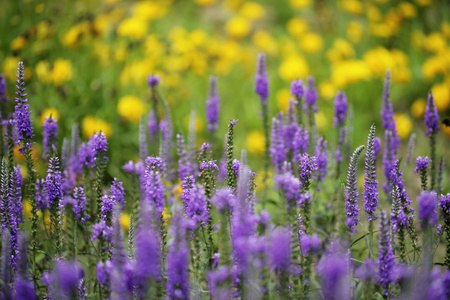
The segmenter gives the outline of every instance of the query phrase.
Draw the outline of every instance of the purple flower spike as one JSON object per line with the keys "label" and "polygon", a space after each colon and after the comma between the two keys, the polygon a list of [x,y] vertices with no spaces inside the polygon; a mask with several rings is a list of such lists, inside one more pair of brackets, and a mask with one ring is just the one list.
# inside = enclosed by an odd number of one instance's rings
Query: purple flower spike
{"label": "purple flower spike", "polygon": [[271,264],[273,268],[282,272],[287,272],[289,268],[290,264],[291,248],[290,250],[291,244],[291,235],[289,230],[285,228],[279,228],[272,233],[271,238],[271,247],[270,251],[271,259]]}
{"label": "purple flower spike", "polygon": [[306,104],[310,107],[313,107],[315,113],[316,111],[317,113],[317,108],[316,104],[318,97],[318,93],[316,88],[314,79],[312,76],[308,76],[307,83],[307,85],[305,93],[305,100]]}
{"label": "purple flower spike", "polygon": [[379,266],[379,281],[382,286],[385,290],[384,294],[388,297],[389,291],[389,284],[393,283],[393,276],[392,276],[395,263],[395,260],[392,247],[392,244],[389,227],[389,222],[385,210],[380,213],[381,224],[380,225],[379,250],[378,264]]}
{"label": "purple flower spike", "polygon": [[206,103],[206,111],[207,129],[212,132],[213,132],[218,128],[219,106],[219,97],[217,89],[217,78],[214,76],[210,76],[210,86],[208,95]]}
{"label": "purple flower spike", "polygon": [[314,254],[318,251],[321,244],[321,240],[317,233],[312,234],[314,235],[301,234],[301,250],[304,255],[313,254]]}
{"label": "purple flower spike", "polygon": [[322,290],[325,299],[350,299],[349,271],[350,265],[348,255],[344,253],[341,249],[330,249],[321,259],[317,265],[317,272],[322,278]]}
{"label": "purple flower spike", "polygon": [[27,142],[21,149],[22,152],[25,147],[30,148],[31,144],[30,142],[33,137],[33,130],[30,117],[31,112],[29,109],[30,105],[28,103],[27,95],[25,91],[24,67],[23,62],[19,62],[17,73],[17,81],[16,88],[17,88],[15,100],[16,102],[14,116],[15,121],[18,135],[18,143]]}
{"label": "purple flower spike", "polygon": [[319,182],[324,181],[325,177],[327,173],[328,153],[327,146],[327,142],[322,136],[317,142],[316,148],[315,151],[316,160],[318,168],[317,172],[315,174],[314,179],[318,181]]}
{"label": "purple flower spike", "polygon": [[381,151],[381,139],[379,137],[375,137],[373,142],[374,146],[373,144],[374,150],[374,155],[377,156]]}
{"label": "purple flower spike", "polygon": [[304,93],[303,80],[293,80],[291,84],[291,94],[297,98],[298,99],[302,98]]}
{"label": "purple flower spike", "polygon": [[425,116],[425,123],[428,129],[426,132],[426,135],[433,134],[437,133],[439,130],[439,125],[437,108],[436,107],[433,94],[430,92],[428,96],[427,107],[426,105]]}
{"label": "purple flower spike", "polygon": [[219,212],[223,213],[221,212],[227,211],[232,212],[233,208],[235,204],[235,196],[232,189],[228,187],[223,187],[217,190],[215,196],[212,198],[211,203],[218,207]]}
{"label": "purple flower spike", "polygon": [[418,156],[416,160],[416,168],[413,170],[417,173],[419,173],[423,170],[426,170],[428,167],[430,160],[428,156],[424,157]]}
{"label": "purple flower spike", "polygon": [[5,97],[6,89],[6,81],[3,73],[1,73],[0,76],[0,103],[1,101],[5,101],[9,100]]}
{"label": "purple flower spike", "polygon": [[364,193],[364,203],[365,211],[367,215],[367,219],[369,222],[377,218],[375,214],[378,207],[378,181],[376,177],[375,154],[374,145],[375,125],[373,124],[370,129],[369,136],[367,142],[367,147],[365,163]]}
{"label": "purple flower spike", "polygon": [[255,91],[260,97],[260,98],[264,105],[266,105],[269,94],[269,90],[268,83],[269,82],[266,68],[265,63],[265,56],[263,53],[259,53],[258,56],[257,69],[255,77]]}
{"label": "purple flower spike", "polygon": [[425,191],[423,189],[418,199],[419,206],[418,211],[418,216],[422,223],[422,227],[424,228],[426,224],[430,225],[431,227],[435,226],[438,220],[438,216],[436,208],[437,200],[437,195],[435,191]]}
{"label": "purple flower spike", "polygon": [[347,214],[347,219],[346,223],[349,227],[350,232],[354,234],[357,232],[355,228],[358,223],[358,210],[359,212],[358,203],[358,198],[359,194],[357,190],[357,181],[356,177],[357,169],[357,165],[359,157],[365,146],[359,146],[354,152],[351,157],[348,171],[347,176],[347,181],[345,197],[346,203],[345,205]]}
{"label": "purple flower spike", "polygon": [[43,143],[44,151],[48,153],[49,152],[55,152],[56,150],[57,134],[58,125],[56,120],[52,117],[46,117],[45,121],[43,125],[44,129],[43,134],[44,140],[43,138]]}
{"label": "purple flower spike", "polygon": [[158,86],[160,82],[161,79],[159,75],[156,75],[152,74],[150,75],[149,75],[147,79],[149,87],[152,88],[154,88]]}
{"label": "purple flower spike", "polygon": [[347,115],[348,107],[347,98],[345,93],[343,92],[338,92],[335,98],[334,107],[335,105],[335,114],[333,122],[333,126],[336,128],[338,125],[343,126]]}

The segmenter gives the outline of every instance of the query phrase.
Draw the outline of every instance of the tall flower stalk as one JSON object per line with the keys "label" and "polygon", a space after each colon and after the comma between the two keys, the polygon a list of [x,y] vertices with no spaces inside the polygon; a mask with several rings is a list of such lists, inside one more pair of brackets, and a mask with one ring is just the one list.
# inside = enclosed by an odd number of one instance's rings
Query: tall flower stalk
{"label": "tall flower stalk", "polygon": [[431,164],[430,168],[431,182],[430,190],[436,190],[436,174],[437,176],[436,167],[436,137],[439,130],[439,124],[437,108],[436,107],[433,94],[430,92],[428,96],[427,106],[425,112],[425,123],[427,127],[426,135],[430,137],[430,154]]}
{"label": "tall flower stalk", "polygon": [[423,157],[419,156],[416,161],[416,168],[413,170],[420,175],[421,179],[421,184],[422,190],[427,190],[427,170],[429,163],[430,159],[427,157]]}
{"label": "tall flower stalk", "polygon": [[355,234],[356,230],[355,228],[358,223],[358,210],[359,212],[358,203],[358,198],[359,194],[357,190],[357,179],[356,175],[357,171],[357,166],[360,155],[364,149],[363,144],[354,151],[350,159],[350,162],[347,174],[347,180],[345,198],[345,205],[347,214],[346,225],[348,226],[350,233]]}
{"label": "tall flower stalk", "polygon": [[444,231],[446,235],[446,251],[445,260],[444,262],[447,269],[450,270],[450,193],[446,194],[448,195],[441,195],[439,198],[438,206],[440,207],[442,216],[443,216],[444,220]]}
{"label": "tall flower stalk", "polygon": [[390,234],[389,225],[389,220],[387,216],[385,211],[380,212],[380,219],[381,221],[380,226],[379,249],[379,254],[378,261],[379,269],[378,273],[379,277],[379,282],[384,289],[384,295],[387,296],[389,295],[389,287],[394,281],[393,275],[393,271],[395,260],[393,252]]}
{"label": "tall flower stalk", "polygon": [[348,110],[348,106],[346,94],[343,92],[338,92],[335,98],[334,104],[335,112],[333,122],[333,127],[337,129],[338,133],[337,147],[335,152],[336,170],[336,179],[340,179],[341,163],[343,158],[342,155],[343,147],[345,140],[346,132],[346,128],[345,123],[347,115]]}
{"label": "tall flower stalk", "polygon": [[301,101],[304,94],[303,80],[298,79],[291,82],[291,94],[295,97],[296,101],[297,111],[297,121],[299,126],[303,125],[302,124],[303,117],[302,116],[302,105]]}

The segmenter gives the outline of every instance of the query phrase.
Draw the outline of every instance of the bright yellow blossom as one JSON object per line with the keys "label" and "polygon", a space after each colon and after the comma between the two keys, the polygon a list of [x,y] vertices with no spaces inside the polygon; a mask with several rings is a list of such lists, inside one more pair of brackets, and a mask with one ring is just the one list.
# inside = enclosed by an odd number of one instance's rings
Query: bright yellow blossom
{"label": "bright yellow blossom", "polygon": [[45,61],[39,61],[36,65],[35,70],[37,77],[40,81],[44,83],[48,83],[52,81],[51,75],[52,75],[49,63],[48,62],[44,60]]}
{"label": "bright yellow blossom", "polygon": [[351,21],[347,23],[347,25],[346,32],[348,37],[352,42],[357,43],[358,43],[363,35],[364,31],[364,30],[363,26],[359,23],[355,21]]}
{"label": "bright yellow blossom", "polygon": [[308,24],[304,19],[296,18],[292,18],[287,24],[287,29],[290,34],[295,37],[300,38],[308,29]]}
{"label": "bright yellow blossom", "polygon": [[254,33],[252,38],[253,42],[258,48],[260,50],[265,53],[271,54],[275,54],[277,51],[277,47],[278,45],[276,40],[266,31],[262,30],[259,30]]}
{"label": "bright yellow blossom", "polygon": [[120,218],[120,224],[122,228],[124,231],[128,231],[130,226],[130,215],[127,213],[121,213]]}
{"label": "bright yellow blossom", "polygon": [[355,55],[355,52],[353,47],[350,43],[343,39],[337,38],[333,43],[333,47],[327,51],[326,55],[328,60],[331,62],[334,62],[343,60],[351,58]]}
{"label": "bright yellow blossom", "polygon": [[32,214],[31,215],[32,206],[29,200],[27,199],[23,201],[23,214],[26,219],[29,218],[31,218]]}
{"label": "bright yellow blossom", "polygon": [[51,73],[51,75],[52,81],[54,85],[59,86],[64,82],[68,81],[73,78],[72,77],[72,65],[70,60],[62,59],[56,59],[53,66]]}
{"label": "bright yellow blossom", "polygon": [[250,154],[261,155],[264,153],[265,149],[265,141],[264,134],[260,131],[258,131],[254,130],[249,133],[246,138],[246,148]]}
{"label": "bright yellow blossom", "polygon": [[90,29],[90,23],[86,21],[85,21],[71,27],[68,32],[64,35],[62,39],[62,43],[64,46],[71,47],[77,47],[79,38],[82,34],[86,34]]}
{"label": "bright yellow blossom", "polygon": [[16,51],[19,50],[23,49],[26,46],[27,42],[26,38],[23,36],[18,36],[18,37],[14,39],[11,43],[11,49]]}
{"label": "bright yellow blossom", "polygon": [[242,6],[239,11],[239,14],[243,17],[252,20],[257,20],[262,18],[265,14],[265,10],[263,6],[255,2],[247,1]]}
{"label": "bright yellow blossom", "polygon": [[404,1],[404,2],[399,3],[398,8],[399,11],[402,16],[406,18],[412,18],[416,16],[417,15],[417,11],[416,7],[412,4],[408,2]]}
{"label": "bright yellow blossom", "polygon": [[59,111],[55,108],[48,108],[44,110],[40,116],[40,123],[43,124],[46,118],[51,116],[56,120],[60,119],[59,118]]}
{"label": "bright yellow blossom", "polygon": [[375,36],[381,38],[387,38],[391,36],[392,36],[393,33],[391,29],[388,24],[384,23],[372,23],[369,28],[371,33]]}
{"label": "bright yellow blossom", "polygon": [[439,112],[443,112],[444,111],[449,107],[450,103],[450,86],[448,82],[444,82],[436,84],[431,89],[433,94],[436,106]]}
{"label": "bright yellow blossom", "polygon": [[431,34],[425,37],[424,46],[427,51],[437,53],[443,51],[446,47],[447,43],[445,37],[440,33],[436,32]]}
{"label": "bright yellow blossom", "polygon": [[357,0],[343,0],[341,3],[344,11],[359,15],[362,14],[363,10],[363,6],[361,1]]}
{"label": "bright yellow blossom", "polygon": [[216,0],[194,0],[195,3],[200,6],[209,6],[216,3],[218,1]]}
{"label": "bright yellow blossom", "polygon": [[82,124],[82,128],[83,136],[87,139],[93,134],[97,132],[102,131],[106,136],[108,138],[110,137],[112,133],[112,129],[111,125],[107,122],[90,115],[88,115],[83,119]]}
{"label": "bright yellow blossom", "polygon": [[247,18],[240,17],[235,17],[233,18],[227,22],[226,26],[226,30],[229,35],[236,38],[242,38],[248,35],[250,31],[251,27],[251,25]]}
{"label": "bright yellow blossom", "polygon": [[3,72],[5,76],[9,81],[14,82],[15,82],[16,78],[18,63],[19,63],[19,59],[17,57],[13,56],[8,56],[3,62]]}
{"label": "bright yellow blossom", "polygon": [[289,0],[291,6],[296,9],[301,9],[310,6],[312,2],[312,0]]}
{"label": "bright yellow blossom", "polygon": [[145,114],[146,110],[146,105],[137,97],[132,95],[128,95],[121,98],[118,103],[117,110],[120,116],[124,118],[124,119],[128,121],[139,122],[141,118],[142,115]]}
{"label": "bright yellow blossom", "polygon": [[332,82],[327,80],[327,81],[320,82],[318,86],[318,90],[321,97],[325,99],[330,99],[334,97],[337,91],[336,87],[334,86]]}
{"label": "bright yellow blossom", "polygon": [[416,118],[420,118],[424,115],[426,108],[427,103],[426,102],[423,98],[418,98],[420,99],[415,100],[411,106],[411,110],[410,108],[412,115]]}
{"label": "bright yellow blossom", "polygon": [[319,112],[315,114],[315,122],[317,126],[318,130],[322,132],[328,129],[329,123],[328,119],[322,111],[319,111]]}
{"label": "bright yellow blossom", "polygon": [[379,22],[381,19],[381,13],[379,9],[376,5],[370,4],[367,7],[367,18],[372,22]]}
{"label": "bright yellow blossom", "polygon": [[368,80],[371,76],[371,71],[369,67],[365,61],[361,60],[357,60],[348,60],[336,63],[332,65],[332,71],[331,82],[339,89],[343,88],[352,83],[358,82],[364,80]]}
{"label": "bright yellow blossom", "polygon": [[319,34],[315,33],[307,33],[302,36],[300,43],[301,47],[305,52],[310,53],[315,53],[323,49],[323,39]]}
{"label": "bright yellow blossom", "polygon": [[441,27],[441,31],[446,38],[449,39],[450,39],[450,23],[446,21],[444,21],[443,23],[442,21]]}
{"label": "bright yellow blossom", "polygon": [[292,96],[291,95],[290,91],[287,89],[282,89],[278,91],[277,92],[276,94],[277,106],[280,111],[287,112],[289,104],[289,102]]}
{"label": "bright yellow blossom", "polygon": [[122,21],[119,25],[117,29],[117,34],[120,36],[128,37],[132,39],[137,40],[141,39],[146,36],[147,30],[147,23],[141,19],[136,17],[134,18],[129,18]]}
{"label": "bright yellow blossom", "polygon": [[309,73],[309,68],[306,60],[302,56],[298,55],[294,55],[288,57],[284,59],[280,66],[278,71],[281,78],[286,81],[290,82],[295,79],[302,78],[306,77]]}
{"label": "bright yellow blossom", "polygon": [[167,8],[163,3],[165,2],[143,1],[139,1],[134,3],[132,7],[133,15],[135,17],[145,22],[161,18],[167,14]]}
{"label": "bright yellow blossom", "polygon": [[408,115],[404,114],[395,114],[394,118],[395,118],[397,129],[398,136],[403,139],[408,137],[411,132],[412,128],[412,122]]}
{"label": "bright yellow blossom", "polygon": [[414,2],[420,6],[427,6],[431,4],[432,2],[432,0],[414,0]]}

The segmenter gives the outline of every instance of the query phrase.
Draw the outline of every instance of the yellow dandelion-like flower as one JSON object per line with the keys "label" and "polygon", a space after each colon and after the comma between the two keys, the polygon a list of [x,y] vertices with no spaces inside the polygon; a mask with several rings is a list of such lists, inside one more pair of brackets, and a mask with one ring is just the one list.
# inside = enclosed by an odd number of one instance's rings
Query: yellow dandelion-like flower
{"label": "yellow dandelion-like flower", "polygon": [[23,36],[18,36],[18,37],[14,39],[11,43],[11,49],[16,51],[19,50],[23,49],[26,45],[27,43],[27,39]]}
{"label": "yellow dandelion-like flower", "polygon": [[10,56],[6,58],[3,63],[3,72],[5,76],[8,80],[12,82],[16,80],[17,69],[19,61],[18,57]]}
{"label": "yellow dandelion-like flower", "polygon": [[363,10],[363,6],[361,1],[355,0],[345,0],[341,2],[343,10],[349,12],[353,14],[357,14],[358,15],[362,14]]}
{"label": "yellow dandelion-like flower", "polygon": [[423,98],[418,98],[420,99],[415,100],[411,106],[411,109],[410,109],[413,116],[417,118],[421,118],[424,115],[426,108],[427,103],[426,102]]}
{"label": "yellow dandelion-like flower", "polygon": [[254,130],[249,133],[246,138],[246,148],[249,152],[249,153],[257,155],[261,155],[264,153],[265,149],[265,139],[264,134],[260,131],[258,131]]}
{"label": "yellow dandelion-like flower", "polygon": [[309,73],[309,68],[306,60],[301,56],[297,55],[293,55],[286,58],[281,64],[278,71],[281,78],[286,81],[290,82],[293,80],[300,78],[305,78]]}
{"label": "yellow dandelion-like flower", "polygon": [[312,4],[312,0],[289,0],[290,6],[296,9],[300,9],[305,8],[311,5]]}
{"label": "yellow dandelion-like flower", "polygon": [[258,48],[261,51],[265,53],[271,54],[275,54],[277,51],[277,46],[278,48],[277,42],[267,31],[261,30],[259,30],[254,33],[252,38],[253,42]]}
{"label": "yellow dandelion-like flower", "polygon": [[165,207],[162,213],[162,217],[165,225],[166,224],[167,225],[171,223],[171,215],[170,211],[168,207]]}
{"label": "yellow dandelion-like flower", "polygon": [[174,186],[172,190],[172,192],[174,196],[177,200],[180,200],[180,196],[182,195],[183,191],[181,183],[179,183],[175,185]]}
{"label": "yellow dandelion-like flower", "polygon": [[124,119],[128,121],[139,122],[141,118],[142,115],[145,114],[146,110],[146,105],[137,97],[132,95],[128,95],[121,98],[118,103],[117,110],[120,116],[124,118]]}
{"label": "yellow dandelion-like flower", "polygon": [[120,224],[121,226],[124,231],[128,231],[130,226],[130,215],[127,213],[122,213],[120,216],[120,220],[119,218]]}
{"label": "yellow dandelion-like flower", "polygon": [[239,11],[239,14],[243,17],[252,20],[257,20],[262,18],[265,14],[265,10],[263,6],[255,2],[247,1],[242,6]]}
{"label": "yellow dandelion-like flower", "polygon": [[70,60],[62,59],[56,59],[54,63],[53,68],[51,74],[52,81],[54,85],[59,86],[64,82],[68,81],[73,78],[72,77],[72,64]]}
{"label": "yellow dandelion-like flower", "polygon": [[435,32],[425,37],[424,46],[427,51],[437,53],[442,51],[446,48],[447,44],[445,37],[441,33]]}
{"label": "yellow dandelion-like flower", "polygon": [[35,69],[36,74],[38,79],[42,82],[44,83],[48,83],[52,81],[52,74],[49,63],[48,62],[44,60],[45,61],[40,61],[36,64]]}
{"label": "yellow dandelion-like flower", "polygon": [[322,50],[323,46],[323,39],[320,34],[314,33],[307,33],[302,36],[300,41],[300,45],[303,50],[308,53],[316,53],[321,50]]}
{"label": "yellow dandelion-like flower", "polygon": [[287,29],[290,34],[295,37],[300,38],[304,33],[308,31],[308,24],[304,19],[298,18],[293,18],[292,20],[291,18],[287,24]]}
{"label": "yellow dandelion-like flower", "polygon": [[59,118],[59,113],[57,109],[55,108],[48,108],[44,110],[40,116],[40,123],[42,124],[44,123],[46,118],[51,116],[56,120],[60,119]]}
{"label": "yellow dandelion-like flower", "polygon": [[331,81],[327,80],[327,81],[320,82],[318,86],[318,90],[321,97],[325,99],[331,99],[335,96],[337,92],[337,88],[335,87]]}
{"label": "yellow dandelion-like flower", "polygon": [[93,134],[97,132],[102,131],[106,136],[108,138],[110,137],[112,133],[112,129],[111,125],[107,122],[103,120],[97,118],[93,116],[87,116],[83,119],[82,124],[83,132],[83,136],[87,139]]}
{"label": "yellow dandelion-like flower", "polygon": [[397,129],[398,136],[403,139],[409,137],[410,134],[413,126],[412,122],[409,116],[405,114],[395,114],[394,118],[395,118]]}
{"label": "yellow dandelion-like flower", "polygon": [[22,205],[23,214],[25,218],[25,219],[30,218],[31,218],[32,214],[31,215],[32,206],[29,200],[27,199],[23,201],[23,207]]}
{"label": "yellow dandelion-like flower", "polygon": [[218,1],[216,0],[194,0],[195,3],[200,6],[209,6],[214,4]]}
{"label": "yellow dandelion-like flower", "polygon": [[412,18],[416,16],[417,14],[417,10],[415,6],[411,3],[405,1],[400,3],[399,2],[398,9],[399,11],[402,16],[406,18]]}
{"label": "yellow dandelion-like flower", "polygon": [[347,23],[346,29],[346,33],[348,37],[352,42],[357,43],[360,41],[364,33],[364,27],[359,22],[353,21],[351,21]]}
{"label": "yellow dandelion-like flower", "polygon": [[278,109],[282,111],[287,112],[289,104],[289,101],[291,97],[291,94],[289,90],[287,89],[282,89],[277,92],[276,96]]}
{"label": "yellow dandelion-like flower", "polygon": [[436,108],[437,108],[439,112],[445,111],[450,105],[450,87],[448,82],[443,82],[441,83],[435,84],[431,89],[435,100]]}
{"label": "yellow dandelion-like flower", "polygon": [[136,17],[134,18],[129,18],[122,21],[119,25],[117,29],[117,33],[119,36],[128,37],[134,40],[138,40],[144,38],[147,32],[147,23],[141,19]]}
{"label": "yellow dandelion-like flower", "polygon": [[241,17],[235,17],[233,18],[227,22],[226,26],[226,30],[229,35],[236,38],[242,38],[248,35],[251,29],[251,24],[248,19]]}
{"label": "yellow dandelion-like flower", "polygon": [[161,18],[165,16],[167,13],[167,6],[163,4],[165,3],[163,2],[143,1],[139,1],[134,3],[132,8],[133,12],[133,15],[137,18],[141,19],[143,21],[148,21]]}

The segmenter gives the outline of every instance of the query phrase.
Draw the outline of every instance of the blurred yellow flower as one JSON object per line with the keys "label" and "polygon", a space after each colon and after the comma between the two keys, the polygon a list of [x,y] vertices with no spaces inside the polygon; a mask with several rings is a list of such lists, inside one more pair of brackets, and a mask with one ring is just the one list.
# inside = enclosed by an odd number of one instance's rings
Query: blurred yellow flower
{"label": "blurred yellow flower", "polygon": [[355,0],[343,0],[341,2],[343,10],[351,13],[359,15],[362,14],[363,10],[363,6],[361,1]]}
{"label": "blurred yellow flower", "polygon": [[441,30],[444,35],[447,39],[450,39],[450,23],[446,21],[443,21],[441,25]]}
{"label": "blurred yellow flower", "polygon": [[395,82],[409,82],[411,75],[411,73],[408,67],[408,58],[406,54],[401,51],[396,49],[390,50],[390,51],[382,47],[377,47],[367,51],[364,55],[364,60],[370,68],[371,72],[377,77],[384,78],[386,70],[391,70],[392,76],[392,80]]}
{"label": "blurred yellow flower", "polygon": [[441,33],[435,32],[436,33],[432,33],[425,37],[424,46],[424,47],[427,51],[437,53],[443,51],[446,47],[447,43],[445,38]]}
{"label": "blurred yellow flower", "polygon": [[332,72],[331,81],[336,88],[341,89],[352,83],[364,80],[368,80],[371,76],[371,71],[369,67],[365,61],[361,60],[357,60],[348,60],[336,63],[332,65]]}
{"label": "blurred yellow flower", "polygon": [[144,38],[147,32],[147,23],[141,19],[136,17],[132,18],[129,18],[122,21],[119,25],[117,29],[117,33],[119,36],[128,37],[134,40],[138,40]]}
{"label": "blurred yellow flower", "polygon": [[287,24],[287,29],[290,34],[295,37],[300,38],[308,29],[308,24],[304,19],[298,18],[293,18],[292,20],[291,18]]}
{"label": "blurred yellow flower", "polygon": [[50,37],[50,36],[53,32],[53,30],[52,26],[49,21],[47,21],[46,20],[38,23],[36,27],[37,38],[40,40],[44,40]]}
{"label": "blurred yellow flower", "polygon": [[44,11],[45,7],[45,4],[42,3],[38,4],[35,8],[35,10],[36,14],[40,14]]}
{"label": "blurred yellow flower", "polygon": [[415,6],[411,3],[405,1],[400,3],[399,2],[398,9],[399,11],[402,16],[406,18],[412,18],[416,16],[417,15],[417,11]]}
{"label": "blurred yellow flower", "polygon": [[255,2],[247,1],[242,5],[242,6],[239,11],[239,14],[243,17],[252,20],[257,20],[262,18],[265,14],[265,10],[263,6]]}
{"label": "blurred yellow flower", "polygon": [[29,200],[27,199],[23,201],[23,208],[22,208],[25,219],[31,218],[32,214],[31,213],[32,206]]}
{"label": "blurred yellow flower", "polygon": [[265,53],[274,55],[277,51],[277,47],[278,45],[276,40],[266,31],[262,30],[259,30],[254,33],[252,38],[253,42],[259,50]]}
{"label": "blurred yellow flower", "polygon": [[305,52],[310,53],[315,53],[319,51],[323,48],[323,39],[319,34],[315,33],[305,33],[301,38],[300,43],[301,47]]}
{"label": "blurred yellow flower", "polygon": [[368,20],[372,22],[379,22],[381,19],[381,13],[379,9],[376,5],[372,4],[369,4],[367,7],[367,11],[366,12]]}
{"label": "blurred yellow flower", "polygon": [[392,36],[392,32],[390,27],[385,23],[372,23],[369,28],[372,35],[373,35],[376,37],[382,38],[386,38]]}
{"label": "blurred yellow flower", "polygon": [[439,56],[434,56],[429,58],[423,63],[422,68],[422,72],[425,78],[427,79],[431,79],[440,74],[444,74],[449,70],[449,66],[448,61],[447,61],[440,56],[438,55]]}
{"label": "blurred yellow flower", "polygon": [[402,21],[402,17],[398,11],[396,9],[392,8],[386,13],[385,18],[385,23],[389,28],[392,35],[398,33]]}
{"label": "blurred yellow flower", "polygon": [[174,185],[172,191],[172,193],[177,200],[180,200],[180,196],[182,195],[183,191],[181,183],[177,183],[179,184]]}
{"label": "blurred yellow flower", "polygon": [[17,36],[11,43],[11,49],[15,51],[23,49],[26,46],[27,42],[26,38],[23,36]]}
{"label": "blurred yellow flower", "polygon": [[52,82],[53,80],[54,85],[59,86],[64,82],[68,81],[73,78],[72,77],[72,65],[70,60],[62,59],[60,58],[55,60],[51,74]]}
{"label": "blurred yellow flower", "polygon": [[128,95],[121,98],[118,103],[117,108],[119,115],[128,121],[139,122],[141,118],[142,115],[145,114],[146,110],[146,105],[137,97],[132,95]]}
{"label": "blurred yellow flower", "polygon": [[102,131],[108,138],[110,137],[112,133],[112,129],[111,125],[107,122],[90,115],[88,115],[83,119],[82,124],[82,128],[83,136],[87,139],[93,134],[97,132]]}
{"label": "blurred yellow flower", "polygon": [[443,112],[444,111],[449,107],[450,103],[450,86],[448,82],[444,82],[436,84],[431,88],[431,89],[434,96],[436,106],[439,112]]}
{"label": "blurred yellow flower", "polygon": [[335,86],[334,86],[332,82],[327,80],[327,81],[320,82],[318,86],[318,90],[321,97],[325,99],[329,99],[333,98],[336,94],[337,90]]}
{"label": "blurred yellow flower", "polygon": [[278,71],[281,78],[286,81],[290,82],[293,80],[300,78],[305,78],[309,73],[309,68],[306,60],[302,56],[296,55],[295,56],[291,56],[284,59],[280,66]]}
{"label": "blurred yellow flower", "polygon": [[432,2],[432,0],[414,0],[414,2],[420,6],[427,6],[431,4]]}
{"label": "blurred yellow flower", "polygon": [[251,27],[251,25],[247,18],[240,17],[235,17],[233,18],[227,22],[226,26],[226,30],[229,35],[236,38],[242,38],[248,35],[250,31]]}
{"label": "blurred yellow flower", "polygon": [[[204,128],[204,120],[195,114],[195,120],[194,127],[195,133],[200,133]],[[186,129],[189,130],[191,119],[191,115],[186,115],[183,120],[183,123]]]}
{"label": "blurred yellow flower", "polygon": [[417,118],[421,118],[424,115],[426,107],[426,101],[422,98],[418,98],[420,99],[415,100],[411,106],[411,112],[413,116]]}
{"label": "blurred yellow flower", "polygon": [[[21,146],[19,145],[15,145],[14,148],[13,152],[14,158],[20,162],[24,162],[25,161],[25,157],[21,152],[20,154],[19,150]],[[38,160],[40,157],[40,156],[37,145],[35,144],[33,144],[31,149],[32,151],[31,155],[34,160]],[[25,179],[27,176],[27,169],[24,167],[22,167],[21,170],[22,175]]]}
{"label": "blurred yellow flower", "polygon": [[165,225],[166,223],[166,225],[171,223],[171,214],[168,207],[165,207],[162,213],[162,218],[164,222]]}
{"label": "blurred yellow flower", "polygon": [[318,129],[318,130],[322,132],[328,129],[328,120],[324,113],[321,111],[319,111],[319,112],[315,114],[315,122]]}
{"label": "blurred yellow flower", "polygon": [[62,41],[61,41],[63,45],[69,47],[73,47],[77,46],[79,38],[82,34],[89,32],[90,28],[90,24],[88,21],[84,21],[71,27],[67,33],[62,37]]}
{"label": "blurred yellow flower", "polygon": [[296,9],[301,9],[310,6],[312,2],[312,0],[289,0],[291,6]]}
{"label": "blurred yellow flower", "polygon": [[408,137],[411,132],[412,128],[412,122],[408,115],[404,114],[395,114],[394,118],[395,118],[397,129],[398,136],[403,139]]}
{"label": "blurred yellow flower", "polygon": [[59,120],[59,113],[57,109],[55,108],[48,108],[44,110],[40,116],[40,123],[43,124],[46,118],[52,116],[55,120]]}
{"label": "blurred yellow flower", "polygon": [[289,105],[289,101],[291,97],[291,94],[289,90],[287,89],[282,89],[278,91],[277,91],[276,95],[277,105],[278,109],[286,113],[288,109]]}
{"label": "blurred yellow flower", "polygon": [[208,36],[206,32],[200,29],[195,29],[197,30],[193,30],[189,35],[189,38],[193,44],[194,46],[198,47],[207,45],[208,40]]}
{"label": "blurred yellow flower", "polygon": [[422,47],[424,43],[425,38],[422,31],[416,30],[411,33],[411,42],[414,46],[418,48],[422,48]]}
{"label": "blurred yellow flower", "polygon": [[355,21],[351,21],[347,23],[346,30],[347,35],[350,40],[355,43],[358,43],[363,35],[364,31],[364,30],[363,26],[359,23]]}
{"label": "blurred yellow flower", "polygon": [[36,74],[38,79],[42,82],[44,83],[48,83],[52,81],[52,74],[50,68],[50,66],[48,62],[44,60],[45,61],[40,61],[36,64],[35,69]]}
{"label": "blurred yellow flower", "polygon": [[326,54],[327,58],[330,62],[335,62],[351,58],[355,55],[355,52],[353,47],[350,43],[343,39],[339,38],[334,40],[332,48],[328,50]]}
{"label": "blurred yellow flower", "polygon": [[264,153],[265,149],[265,138],[262,132],[260,131],[254,130],[249,133],[246,138],[246,148],[250,154],[261,155]]}
{"label": "blurred yellow flower", "polygon": [[128,231],[129,230],[130,222],[130,215],[127,213],[121,213],[120,218],[120,224],[122,228],[124,231]]}
{"label": "blurred yellow flower", "polygon": [[167,13],[167,7],[163,4],[164,2],[143,1],[139,1],[134,3],[132,7],[133,15],[137,18],[143,21],[145,21],[141,24],[145,24],[146,21],[148,21],[160,18],[166,15]]}
{"label": "blurred yellow flower", "polygon": [[16,80],[17,70],[19,60],[17,57],[13,56],[8,56],[3,62],[3,72],[5,76],[8,80],[12,82]]}
{"label": "blurred yellow flower", "polygon": [[194,1],[197,5],[204,6],[208,6],[216,3],[218,1],[216,0],[194,0]]}

